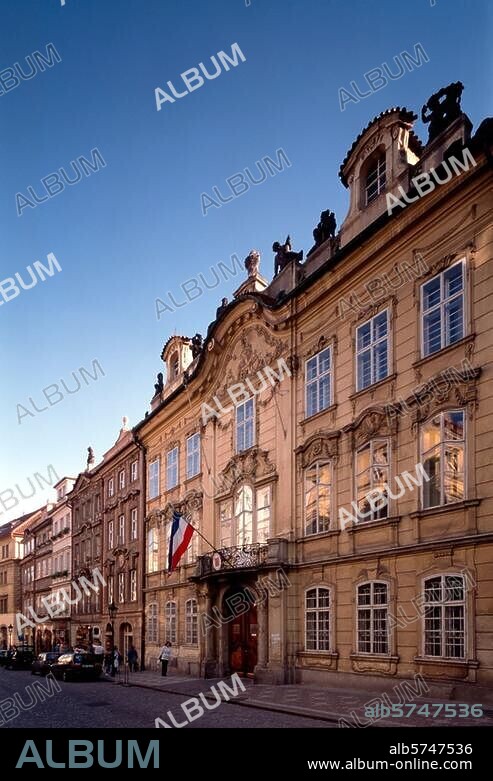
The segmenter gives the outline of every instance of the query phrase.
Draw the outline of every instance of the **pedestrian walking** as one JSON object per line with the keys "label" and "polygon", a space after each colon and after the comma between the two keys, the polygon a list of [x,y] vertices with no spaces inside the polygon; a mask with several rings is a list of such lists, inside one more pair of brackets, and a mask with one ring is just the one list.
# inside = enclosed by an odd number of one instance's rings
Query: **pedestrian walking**
{"label": "pedestrian walking", "polygon": [[167,676],[168,664],[171,658],[172,654],[171,648],[171,644],[168,640],[161,649],[158,659],[161,663],[161,672],[162,676]]}
{"label": "pedestrian walking", "polygon": [[111,674],[113,678],[119,671],[120,665],[122,663],[123,659],[117,647],[115,646],[113,653],[112,666],[112,670]]}
{"label": "pedestrian walking", "polygon": [[137,672],[138,668],[138,654],[135,646],[131,645],[127,653],[127,659],[130,671],[133,672]]}

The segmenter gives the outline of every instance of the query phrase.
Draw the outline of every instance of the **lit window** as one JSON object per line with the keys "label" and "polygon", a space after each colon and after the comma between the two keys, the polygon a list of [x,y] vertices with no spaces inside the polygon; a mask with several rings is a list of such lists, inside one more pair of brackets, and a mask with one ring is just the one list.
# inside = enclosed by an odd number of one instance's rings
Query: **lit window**
{"label": "lit window", "polygon": [[125,574],[126,573],[122,572],[118,574],[118,601],[122,604],[125,600]]}
{"label": "lit window", "polygon": [[309,417],[329,407],[331,402],[331,375],[332,371],[331,348],[326,348],[306,361],[305,368],[305,406],[306,416]]}
{"label": "lit window", "polygon": [[158,571],[158,530],[155,528],[153,528],[148,530],[147,570],[150,573]]}
{"label": "lit window", "polygon": [[465,659],[465,597],[464,578],[459,575],[439,575],[425,580],[424,587],[425,605],[424,628],[424,652],[425,656],[440,657],[446,659]]}
{"label": "lit window", "polygon": [[130,601],[137,601],[137,573],[135,569],[130,570]]}
{"label": "lit window", "polygon": [[371,582],[360,585],[357,590],[357,626],[358,651],[362,653],[385,654],[389,653],[388,632],[388,589],[387,584],[379,582]]}
{"label": "lit window", "polygon": [[330,651],[330,634],[329,630],[330,624],[330,593],[329,589],[321,587],[316,587],[306,591],[305,598],[305,648],[309,651]]}
{"label": "lit window", "polygon": [[136,540],[137,538],[138,533],[137,518],[138,518],[137,514],[138,512],[136,508],[135,508],[131,510],[131,540]]}
{"label": "lit window", "polygon": [[187,465],[186,470],[187,478],[190,478],[200,473],[200,433],[196,433],[186,439],[186,443]]}
{"label": "lit window", "polygon": [[441,412],[422,425],[421,430],[421,462],[429,480],[423,481],[422,490],[423,507],[427,508],[445,505],[463,500],[465,496],[464,467],[465,439],[465,422],[464,411],[460,410]]}
{"label": "lit window", "polygon": [[387,377],[389,372],[388,310],[385,310],[372,318],[357,328],[356,334],[357,391],[361,390]]}
{"label": "lit window", "polygon": [[[375,520],[388,517],[388,494],[387,489],[389,478],[389,467],[388,444],[387,440],[374,439],[359,449],[356,454],[355,472],[356,492],[359,520],[364,521]],[[378,491],[380,497],[376,496]]]}
{"label": "lit window", "polygon": [[316,534],[328,531],[330,527],[331,505],[332,475],[332,468],[330,463],[317,463],[305,470],[305,531],[306,535]]}
{"label": "lit window", "polygon": [[464,260],[454,265],[437,275],[421,286],[422,302],[422,316],[423,356],[428,356],[464,338]]}
{"label": "lit window", "polygon": [[224,547],[248,545],[254,543],[265,543],[270,535],[271,507],[271,486],[265,486],[254,491],[250,485],[244,484],[235,493],[233,501],[230,499],[221,503],[219,510],[220,536],[221,544]]}

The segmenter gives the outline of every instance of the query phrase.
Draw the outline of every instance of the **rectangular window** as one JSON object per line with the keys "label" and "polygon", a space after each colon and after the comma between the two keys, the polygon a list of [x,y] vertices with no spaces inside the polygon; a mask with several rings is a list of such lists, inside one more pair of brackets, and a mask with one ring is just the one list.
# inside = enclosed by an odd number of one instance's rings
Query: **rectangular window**
{"label": "rectangular window", "polygon": [[373,164],[368,171],[366,178],[365,197],[366,195],[366,205],[370,204],[375,199],[384,191],[386,184],[386,159],[385,155],[381,155]]}
{"label": "rectangular window", "polygon": [[186,458],[187,460],[186,473],[188,479],[200,473],[200,433],[196,433],[186,439]]}
{"label": "rectangular window", "polygon": [[153,528],[148,530],[147,545],[148,549],[147,552],[147,573],[158,572],[158,528]]}
{"label": "rectangular window", "polygon": [[4,596],[6,597],[0,597],[0,613],[4,614],[8,612],[8,597]]}
{"label": "rectangular window", "polygon": [[464,287],[465,265],[463,259],[449,268],[437,275],[421,286],[423,357],[430,355],[458,341],[464,337],[465,329],[464,306]]}
{"label": "rectangular window", "polygon": [[459,575],[441,575],[426,579],[424,586],[425,606],[424,629],[424,652],[426,656],[438,657],[446,659],[465,659],[465,597],[464,578]]}
{"label": "rectangular window", "polygon": [[155,498],[159,496],[159,459],[157,459],[149,464],[149,498],[151,499]]}
{"label": "rectangular window", "polygon": [[422,495],[423,509],[445,505],[460,501],[465,498],[465,473],[464,469],[465,453],[465,416],[463,410],[450,410],[438,414],[422,425],[420,446],[421,452],[421,462],[425,471],[430,479],[422,484]]}
{"label": "rectangular window", "polygon": [[388,654],[388,588],[385,583],[371,582],[359,586],[357,590],[357,599],[358,609],[357,613],[358,629],[358,649],[359,653]]}
{"label": "rectangular window", "polygon": [[309,651],[330,651],[330,646],[329,618],[330,616],[330,591],[326,588],[319,587],[307,590],[305,600],[305,648]]}
{"label": "rectangular window", "polygon": [[316,463],[305,470],[305,534],[309,535],[321,533],[329,531],[330,526],[331,508],[332,478],[332,467],[330,463]]}
{"label": "rectangular window", "polygon": [[108,497],[113,497],[114,495],[114,479],[112,478],[110,478],[108,482]]}
{"label": "rectangular window", "polygon": [[375,439],[366,444],[357,451],[355,467],[356,497],[360,522],[388,518],[388,494],[387,489],[389,478],[389,465],[388,444],[387,440],[379,440]]}
{"label": "rectangular window", "polygon": [[256,543],[265,543],[270,536],[271,502],[271,490],[270,486],[266,486],[257,490],[256,497]]}
{"label": "rectangular window", "polygon": [[388,376],[389,368],[388,310],[385,310],[358,327],[356,331],[356,362],[357,392],[376,383]]}
{"label": "rectangular window", "polygon": [[137,460],[131,463],[130,472],[130,478],[131,482],[135,482],[138,478],[138,462]]}
{"label": "rectangular window", "polygon": [[119,516],[118,535],[118,540],[119,544],[124,544],[125,542],[125,518],[124,514]]}
{"label": "rectangular window", "polygon": [[331,403],[332,392],[331,387],[332,363],[331,348],[326,348],[306,361],[305,366],[305,413],[307,418],[329,407]]}
{"label": "rectangular window", "polygon": [[114,522],[110,521],[108,525],[108,547],[109,549],[113,549],[114,545]]}
{"label": "rectangular window", "polygon": [[157,604],[153,603],[148,606],[147,613],[146,629],[147,639],[148,643],[157,643],[158,639],[158,608]]}
{"label": "rectangular window", "polygon": [[197,601],[194,599],[190,599],[186,601],[186,643],[196,645],[198,642],[198,622]]}
{"label": "rectangular window", "polygon": [[122,489],[125,487],[125,471],[123,470],[122,469],[119,473],[119,488]]}
{"label": "rectangular window", "polygon": [[166,461],[166,487],[168,491],[178,485],[178,446],[167,452]]}
{"label": "rectangular window", "polygon": [[114,602],[114,583],[113,576],[108,576],[107,582],[108,586],[108,603],[110,604]]}
{"label": "rectangular window", "polygon": [[138,533],[137,518],[137,512],[138,514],[137,508],[135,508],[131,510],[131,540],[136,540],[137,538]]}
{"label": "rectangular window", "polygon": [[220,543],[221,547],[231,547],[232,543],[232,500],[228,500],[221,503],[219,511],[220,521]]}
{"label": "rectangular window", "polygon": [[235,410],[236,422],[236,451],[239,452],[246,450],[254,446],[254,402],[252,398],[237,406]]}
{"label": "rectangular window", "polygon": [[176,627],[177,629],[177,617],[176,602],[172,601],[173,602],[167,602],[165,606],[165,639],[175,645],[177,640]]}
{"label": "rectangular window", "polygon": [[137,601],[137,573],[135,569],[130,570],[130,601]]}
{"label": "rectangular window", "polygon": [[125,574],[126,573],[122,572],[118,574],[118,601],[121,603],[125,602]]}

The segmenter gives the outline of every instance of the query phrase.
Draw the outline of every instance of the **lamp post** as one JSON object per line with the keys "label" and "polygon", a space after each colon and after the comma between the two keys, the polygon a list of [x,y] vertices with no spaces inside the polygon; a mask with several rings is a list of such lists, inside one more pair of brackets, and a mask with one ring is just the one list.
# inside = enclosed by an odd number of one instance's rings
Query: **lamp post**
{"label": "lamp post", "polygon": [[114,634],[114,623],[118,609],[116,605],[113,600],[108,606],[109,617],[111,622],[111,640],[112,648],[111,646],[112,662],[112,674],[114,674],[114,653],[115,649]]}
{"label": "lamp post", "polygon": [[9,651],[12,647],[12,639],[13,625],[11,624],[7,627],[9,635]]}

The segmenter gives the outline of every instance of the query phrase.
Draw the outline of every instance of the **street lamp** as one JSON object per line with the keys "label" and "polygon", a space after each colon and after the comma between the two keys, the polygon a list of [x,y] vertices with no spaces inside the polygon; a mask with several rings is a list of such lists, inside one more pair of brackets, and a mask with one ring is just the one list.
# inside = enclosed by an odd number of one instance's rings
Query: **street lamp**
{"label": "street lamp", "polygon": [[9,649],[13,648],[12,647],[12,639],[13,625],[11,624],[10,623],[8,627],[7,627],[9,635]]}

